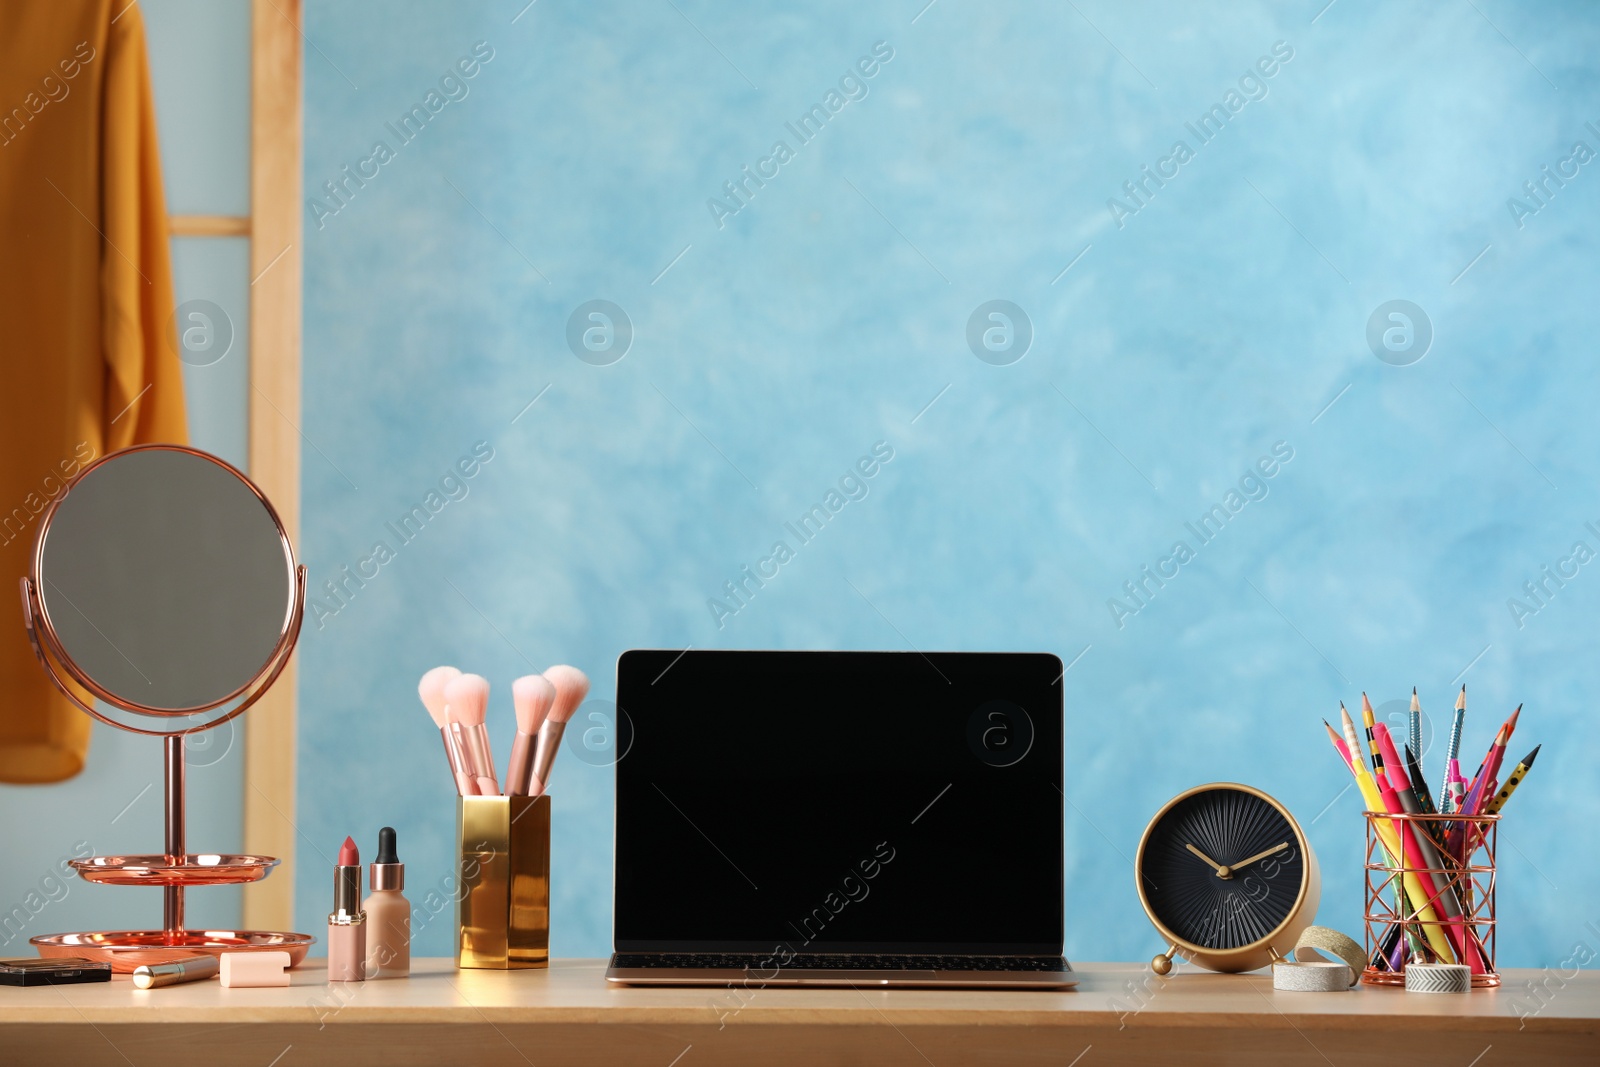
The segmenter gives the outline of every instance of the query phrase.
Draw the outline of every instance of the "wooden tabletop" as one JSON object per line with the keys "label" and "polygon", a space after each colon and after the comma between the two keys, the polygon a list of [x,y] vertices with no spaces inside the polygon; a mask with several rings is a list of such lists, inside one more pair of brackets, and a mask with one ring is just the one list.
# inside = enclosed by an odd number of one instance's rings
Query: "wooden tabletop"
{"label": "wooden tabletop", "polygon": [[0,989],[0,1061],[119,1065],[169,1064],[180,1054],[194,1063],[275,1064],[521,1064],[606,1063],[688,1067],[722,1063],[1023,1064],[1097,1065],[1121,1063],[1337,1064],[1449,1063],[1461,1067],[1532,1062],[1596,1063],[1600,1058],[1600,974],[1507,971],[1503,988],[1450,997],[1368,986],[1337,994],[1276,992],[1269,974],[1220,975],[1191,970],[1159,980],[1140,964],[1083,964],[1075,991],[627,988],[605,984],[602,960],[558,960],[547,970],[457,971],[450,960],[418,960],[410,979],[329,985],[320,959],[295,971],[288,989],[223,989],[215,979],[141,992],[122,976],[107,984]]}

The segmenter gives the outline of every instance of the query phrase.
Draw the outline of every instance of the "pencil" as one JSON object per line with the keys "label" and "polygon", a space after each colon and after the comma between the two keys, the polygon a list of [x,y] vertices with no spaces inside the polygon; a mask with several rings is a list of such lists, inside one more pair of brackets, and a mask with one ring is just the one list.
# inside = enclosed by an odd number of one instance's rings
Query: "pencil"
{"label": "pencil", "polygon": [[1362,716],[1372,760],[1372,774],[1376,776],[1383,773],[1385,767],[1382,753],[1375,735],[1375,714],[1367,694],[1362,692]]}
{"label": "pencil", "polygon": [[1497,814],[1511,796],[1533,765],[1542,745],[1539,745],[1517,764],[1504,786],[1495,796],[1486,809],[1486,814]]}
{"label": "pencil", "polygon": [[1414,795],[1418,801],[1422,814],[1438,814],[1434,801],[1423,777],[1418,752],[1407,744],[1405,755],[1407,771]]}
{"label": "pencil", "polygon": [[1322,720],[1333,744],[1346,764],[1350,764],[1350,753],[1346,742],[1333,728],[1326,719]]}
{"label": "pencil", "polygon": [[1441,813],[1449,813],[1452,809],[1454,799],[1452,785],[1452,778],[1448,769],[1450,762],[1457,760],[1466,704],[1466,688],[1463,683],[1456,703],[1445,757],[1447,770],[1439,793]]}
{"label": "pencil", "polygon": [[[1420,760],[1422,752],[1422,718],[1420,704],[1416,687],[1414,687],[1409,710],[1409,748]],[[1420,800],[1426,789],[1418,775],[1410,774],[1414,786],[1417,790]],[[1432,813],[1431,801],[1425,805],[1424,810]]]}
{"label": "pencil", "polygon": [[1497,776],[1503,759],[1506,747],[1515,728],[1522,707],[1520,704],[1497,733],[1464,802],[1463,811],[1469,815],[1477,814],[1485,802],[1488,783]]}

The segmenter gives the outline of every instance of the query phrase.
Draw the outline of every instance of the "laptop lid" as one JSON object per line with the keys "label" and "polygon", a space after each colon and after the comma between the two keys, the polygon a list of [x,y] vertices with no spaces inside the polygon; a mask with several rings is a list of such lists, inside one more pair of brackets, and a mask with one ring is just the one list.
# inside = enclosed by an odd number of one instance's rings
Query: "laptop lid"
{"label": "laptop lid", "polygon": [[1041,653],[802,652],[632,650],[618,658],[614,937],[618,952],[837,952],[1055,955],[1063,950],[1062,661]]}

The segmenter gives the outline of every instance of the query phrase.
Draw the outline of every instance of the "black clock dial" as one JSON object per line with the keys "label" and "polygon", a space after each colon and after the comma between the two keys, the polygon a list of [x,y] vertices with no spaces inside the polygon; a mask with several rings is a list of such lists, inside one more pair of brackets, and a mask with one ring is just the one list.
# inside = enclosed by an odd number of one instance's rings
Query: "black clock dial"
{"label": "black clock dial", "polygon": [[1176,803],[1148,830],[1142,852],[1139,873],[1145,898],[1153,915],[1178,938],[1210,951],[1244,947],[1268,936],[1290,916],[1305,878],[1303,847],[1291,823],[1273,804],[1249,792],[1223,787],[1199,792]]}

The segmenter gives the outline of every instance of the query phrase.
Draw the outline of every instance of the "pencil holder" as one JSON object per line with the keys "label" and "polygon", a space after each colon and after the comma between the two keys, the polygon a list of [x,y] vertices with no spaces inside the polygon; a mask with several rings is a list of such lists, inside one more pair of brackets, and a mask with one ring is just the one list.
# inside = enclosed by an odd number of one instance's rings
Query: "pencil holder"
{"label": "pencil holder", "polygon": [[1496,987],[1501,981],[1495,967],[1496,937],[1495,896],[1498,815],[1462,816],[1458,814],[1392,814],[1367,812],[1366,816],[1365,889],[1365,924],[1368,965],[1362,977],[1367,983],[1404,986],[1407,961],[1462,963],[1471,967],[1473,988]]}
{"label": "pencil holder", "polygon": [[544,967],[548,965],[550,821],[549,796],[458,796],[457,813],[458,892],[456,914],[457,965],[461,968],[502,969]]}

